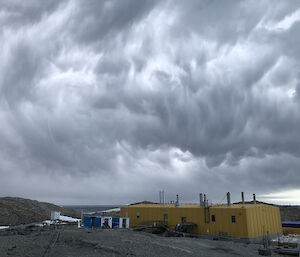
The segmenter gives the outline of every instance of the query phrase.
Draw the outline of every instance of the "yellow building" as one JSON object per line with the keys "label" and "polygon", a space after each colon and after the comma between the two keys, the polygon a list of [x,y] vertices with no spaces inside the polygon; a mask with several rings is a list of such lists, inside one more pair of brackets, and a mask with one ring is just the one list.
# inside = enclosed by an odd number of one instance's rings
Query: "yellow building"
{"label": "yellow building", "polygon": [[269,233],[270,236],[275,235],[282,234],[282,229],[279,208],[274,206],[263,204],[251,204],[213,205],[201,208],[199,204],[181,204],[177,207],[173,204],[137,204],[121,207],[120,217],[130,217],[130,227],[136,227],[145,224],[155,222],[161,222],[167,225],[171,231],[175,229],[176,224],[193,222],[195,225],[189,233],[204,235],[208,237],[223,236],[241,239],[246,239],[249,241],[254,241]]}
{"label": "yellow building", "polygon": [[299,236],[300,232],[300,221],[284,221],[283,223],[282,221],[283,233],[284,235],[293,234],[298,234]]}

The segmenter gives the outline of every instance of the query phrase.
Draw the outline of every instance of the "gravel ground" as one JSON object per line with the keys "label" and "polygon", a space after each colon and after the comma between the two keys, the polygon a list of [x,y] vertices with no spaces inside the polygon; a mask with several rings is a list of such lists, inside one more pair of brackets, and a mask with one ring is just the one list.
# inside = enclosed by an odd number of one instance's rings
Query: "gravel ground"
{"label": "gravel ground", "polygon": [[[218,257],[235,256],[258,256],[258,248],[261,246],[254,244],[248,244],[192,238],[164,237],[143,232],[136,232],[129,230],[114,229],[110,230],[96,229],[92,230],[83,228],[79,229],[72,226],[63,226],[55,228],[31,228],[22,230],[7,232],[0,232],[0,257],[10,256],[25,257],[41,257],[45,256],[58,257],[72,257],[117,256],[181,256],[214,256]],[[280,256],[273,253],[272,256]]]}

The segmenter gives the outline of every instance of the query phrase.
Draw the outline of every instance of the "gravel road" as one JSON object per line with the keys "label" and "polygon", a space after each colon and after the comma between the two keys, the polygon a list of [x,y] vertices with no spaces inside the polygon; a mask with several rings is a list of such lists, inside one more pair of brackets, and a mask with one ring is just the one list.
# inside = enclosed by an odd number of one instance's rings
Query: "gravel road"
{"label": "gravel road", "polygon": [[[192,238],[164,237],[143,232],[136,232],[129,230],[113,229],[111,230],[97,229],[92,230],[83,228],[78,229],[74,226],[63,226],[54,228],[30,228],[22,230],[7,232],[0,232],[0,257],[10,256],[23,257],[72,257],[121,256],[181,256],[214,256],[218,257],[247,256],[258,256],[258,248],[261,246],[254,244],[248,244]],[[271,256],[280,256],[274,254]]]}

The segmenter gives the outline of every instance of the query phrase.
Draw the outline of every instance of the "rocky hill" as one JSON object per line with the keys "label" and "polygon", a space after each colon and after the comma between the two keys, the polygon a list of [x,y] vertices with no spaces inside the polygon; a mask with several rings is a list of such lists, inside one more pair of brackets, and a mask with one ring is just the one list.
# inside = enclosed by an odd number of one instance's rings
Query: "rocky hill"
{"label": "rocky hill", "polygon": [[280,210],[281,217],[282,221],[300,221],[300,206],[293,206],[286,205],[282,206],[279,206]]}
{"label": "rocky hill", "polygon": [[63,215],[80,218],[80,213],[77,211],[63,208],[54,204],[27,199],[14,197],[4,197],[0,199],[0,225],[13,225],[26,224],[36,222],[40,222],[44,220],[50,219],[51,211],[60,211],[62,216]]}

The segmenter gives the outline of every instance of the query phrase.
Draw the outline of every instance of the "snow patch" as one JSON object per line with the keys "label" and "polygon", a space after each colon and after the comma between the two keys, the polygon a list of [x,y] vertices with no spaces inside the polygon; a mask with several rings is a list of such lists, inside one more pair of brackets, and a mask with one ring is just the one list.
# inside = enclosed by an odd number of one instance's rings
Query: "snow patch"
{"label": "snow patch", "polygon": [[81,220],[81,219],[69,217],[67,216],[60,215],[60,216],[59,220],[69,222],[77,222]]}
{"label": "snow patch", "polygon": [[113,208],[115,209],[111,209],[103,211],[104,212],[119,212],[120,210],[120,208]]}

